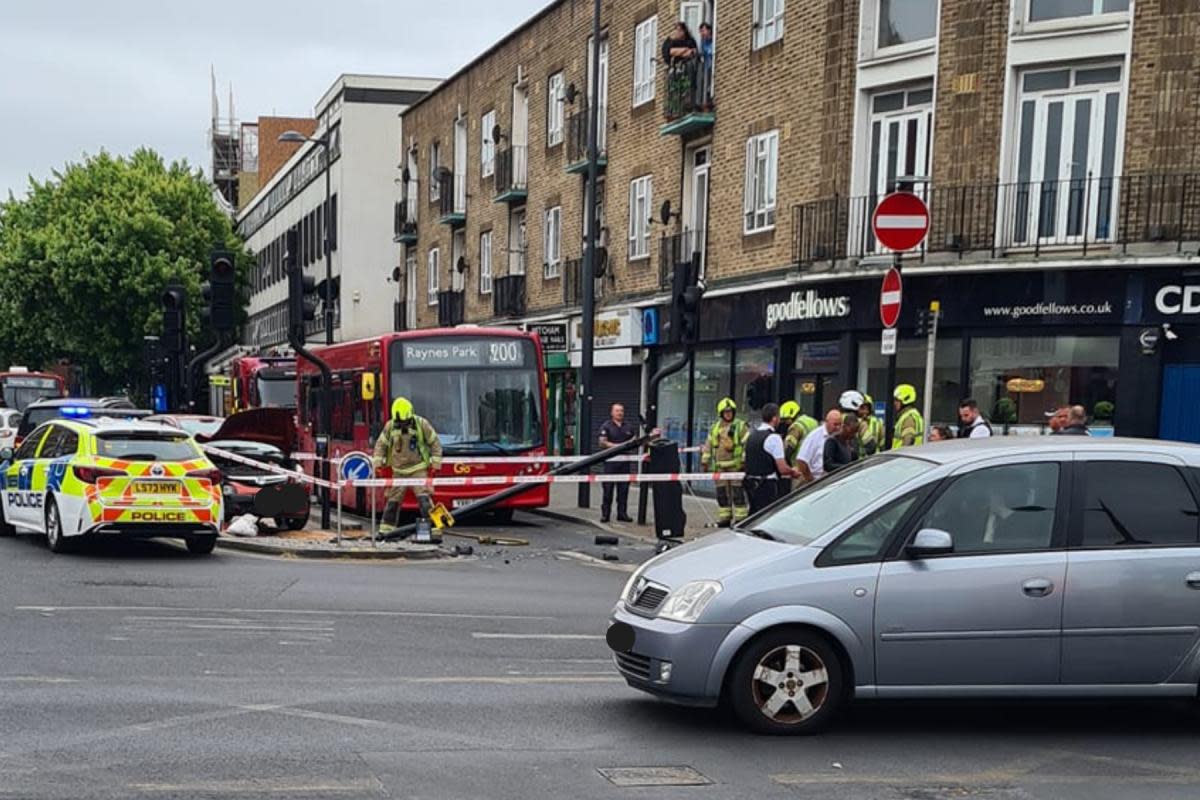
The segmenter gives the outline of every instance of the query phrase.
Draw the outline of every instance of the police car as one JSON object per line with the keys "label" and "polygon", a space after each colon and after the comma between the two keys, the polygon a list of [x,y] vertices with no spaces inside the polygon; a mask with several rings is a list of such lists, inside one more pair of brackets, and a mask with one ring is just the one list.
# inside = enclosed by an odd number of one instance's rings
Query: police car
{"label": "police car", "polygon": [[209,554],[214,548],[222,518],[221,475],[187,433],[158,424],[101,417],[82,419],[56,419],[41,425],[25,437],[17,451],[0,450],[0,534],[19,532],[44,534],[52,552],[63,552],[86,535],[181,538],[193,554]]}

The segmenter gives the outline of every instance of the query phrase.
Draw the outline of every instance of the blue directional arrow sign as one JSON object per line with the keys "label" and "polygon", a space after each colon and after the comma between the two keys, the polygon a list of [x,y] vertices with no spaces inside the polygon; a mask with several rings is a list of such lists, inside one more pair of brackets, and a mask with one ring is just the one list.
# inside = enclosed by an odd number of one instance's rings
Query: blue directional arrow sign
{"label": "blue directional arrow sign", "polygon": [[339,474],[343,480],[364,480],[372,478],[374,474],[372,459],[368,454],[361,452],[354,452],[343,455],[340,463]]}

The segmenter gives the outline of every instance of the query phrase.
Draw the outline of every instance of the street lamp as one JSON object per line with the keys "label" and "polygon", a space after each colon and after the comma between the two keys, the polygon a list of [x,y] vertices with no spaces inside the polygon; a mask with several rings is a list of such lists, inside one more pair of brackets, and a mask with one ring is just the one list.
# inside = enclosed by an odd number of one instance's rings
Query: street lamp
{"label": "street lamp", "polygon": [[335,342],[333,337],[334,317],[332,298],[333,291],[330,232],[332,223],[331,190],[331,157],[330,153],[331,131],[320,137],[309,137],[295,130],[288,130],[278,136],[277,141],[281,143],[294,143],[301,144],[310,142],[321,146],[325,152],[325,205],[323,235],[323,244],[326,272],[324,290],[324,299],[325,311],[324,316],[326,345],[331,345]]}

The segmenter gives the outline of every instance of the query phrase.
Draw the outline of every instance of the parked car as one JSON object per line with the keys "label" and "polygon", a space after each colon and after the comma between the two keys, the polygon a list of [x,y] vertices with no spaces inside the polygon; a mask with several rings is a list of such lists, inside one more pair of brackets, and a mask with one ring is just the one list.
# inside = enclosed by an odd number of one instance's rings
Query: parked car
{"label": "parked car", "polygon": [[[290,458],[296,443],[294,411],[282,408],[259,408],[240,412],[224,419],[215,431],[194,434],[196,441],[234,457],[225,456],[215,451],[208,455],[222,472],[226,519],[248,513],[272,518],[277,527],[292,530],[302,530],[309,520],[310,510],[307,492],[300,477],[302,469]],[[264,503],[266,496],[260,497],[264,492],[273,493],[272,501]],[[188,417],[175,417],[181,426],[187,425]],[[247,465],[246,458],[257,463]]]}
{"label": "parked car", "polygon": [[734,529],[697,540],[653,558],[631,576],[613,612],[609,638],[619,671],[631,686],[683,704],[712,705],[725,699],[749,728],[765,733],[811,733],[824,727],[851,698],[992,697],[1197,697],[1200,671],[1200,446],[1138,440],[1073,438],[1017,439],[996,437],[905,449],[859,462],[779,502]]}
{"label": "parked car", "polygon": [[152,414],[149,410],[137,409],[127,397],[104,397],[102,398],[60,398],[40,400],[31,403],[24,409],[16,431],[14,447],[19,447],[24,437],[40,425],[53,419],[85,419],[106,417],[114,419],[129,420],[143,418]]}
{"label": "parked car", "polygon": [[14,447],[15,443],[16,430],[19,425],[22,412],[14,409],[0,408],[0,449],[7,447]]}
{"label": "parked car", "polygon": [[144,418],[149,422],[156,422],[180,429],[190,434],[211,435],[219,429],[224,420],[220,417],[206,415],[184,414],[155,414]]}

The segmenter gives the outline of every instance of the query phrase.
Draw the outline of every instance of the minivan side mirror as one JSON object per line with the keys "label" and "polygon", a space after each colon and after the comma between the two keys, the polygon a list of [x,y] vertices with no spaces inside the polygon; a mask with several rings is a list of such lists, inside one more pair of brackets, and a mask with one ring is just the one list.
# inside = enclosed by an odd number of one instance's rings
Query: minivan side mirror
{"label": "minivan side mirror", "polygon": [[927,528],[919,531],[906,549],[907,554],[912,558],[923,558],[954,553],[954,544],[952,535],[944,530]]}

